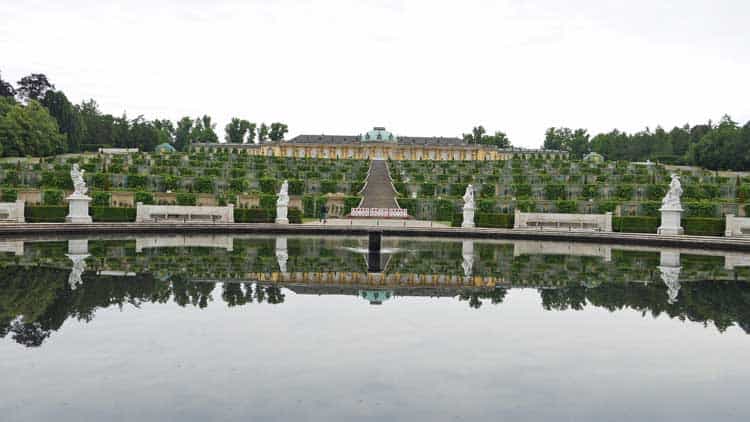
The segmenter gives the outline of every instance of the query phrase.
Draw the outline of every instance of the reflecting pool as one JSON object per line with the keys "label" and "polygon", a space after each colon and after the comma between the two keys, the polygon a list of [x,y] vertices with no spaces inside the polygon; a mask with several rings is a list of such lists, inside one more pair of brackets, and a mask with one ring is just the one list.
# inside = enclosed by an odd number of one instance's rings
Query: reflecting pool
{"label": "reflecting pool", "polygon": [[750,420],[750,405],[744,395],[750,382],[750,255],[732,252],[535,241],[491,241],[385,238],[380,254],[368,254],[366,238],[213,235],[4,240],[0,249],[0,420],[36,421],[373,420],[617,420]]}

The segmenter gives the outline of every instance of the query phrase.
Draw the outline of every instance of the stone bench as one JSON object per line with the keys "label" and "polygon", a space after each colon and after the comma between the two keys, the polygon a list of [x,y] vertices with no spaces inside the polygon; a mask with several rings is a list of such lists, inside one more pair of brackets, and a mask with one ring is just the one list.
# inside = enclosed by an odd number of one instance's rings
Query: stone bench
{"label": "stone bench", "polygon": [[515,214],[514,229],[538,229],[540,230],[549,229],[557,231],[591,231],[612,232],[612,213],[600,214],[577,214],[555,213],[528,213],[522,212],[516,209]]}
{"label": "stone bench", "polygon": [[750,236],[750,217],[737,217],[732,214],[725,214],[725,237],[731,237]]}
{"label": "stone bench", "polygon": [[234,208],[232,204],[224,207],[216,206],[191,206],[169,205],[146,205],[137,202],[136,223],[151,222],[194,222],[198,223],[203,222],[209,222],[234,223]]}
{"label": "stone bench", "polygon": [[14,202],[0,202],[0,222],[11,223],[25,223],[25,201],[21,200],[17,200]]}

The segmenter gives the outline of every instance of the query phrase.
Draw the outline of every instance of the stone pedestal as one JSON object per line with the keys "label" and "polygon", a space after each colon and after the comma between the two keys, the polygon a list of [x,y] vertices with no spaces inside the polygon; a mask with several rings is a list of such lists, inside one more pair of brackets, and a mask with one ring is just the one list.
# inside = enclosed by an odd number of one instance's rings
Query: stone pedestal
{"label": "stone pedestal", "polygon": [[665,208],[660,208],[661,216],[661,225],[657,231],[657,235],[680,235],[685,233],[681,225],[681,216],[683,209],[681,208]]}
{"label": "stone pedestal", "polygon": [[669,304],[673,304],[677,302],[677,298],[681,287],[679,280],[681,270],[680,261],[680,256],[679,252],[673,251],[661,251],[660,264],[658,268],[660,271],[660,275],[667,288],[667,301]]}
{"label": "stone pedestal", "polygon": [[287,215],[288,207],[284,205],[277,205],[277,210],[275,222],[277,224],[289,224],[289,219],[288,221]]}
{"label": "stone pedestal", "polygon": [[90,256],[88,252],[88,239],[76,239],[68,241],[68,252],[66,255],[73,263],[68,281],[71,290],[75,290],[82,282],[82,275],[85,270],[85,259]]}
{"label": "stone pedestal", "polygon": [[287,263],[288,259],[287,242],[287,237],[281,236],[276,238],[275,251],[279,267],[279,271],[283,274],[287,274]]}
{"label": "stone pedestal", "polygon": [[473,274],[474,250],[474,240],[464,240],[462,243],[462,259],[463,257],[462,267],[464,272],[465,282],[468,282]]}
{"label": "stone pedestal", "polygon": [[67,198],[69,206],[69,213],[66,217],[66,223],[93,223],[92,219],[89,213],[89,204],[92,198],[84,194],[78,194],[74,193]]}
{"label": "stone pedestal", "polygon": [[474,208],[470,208],[464,207],[463,210],[463,219],[461,227],[464,228],[473,228],[475,227],[474,218],[475,209]]}

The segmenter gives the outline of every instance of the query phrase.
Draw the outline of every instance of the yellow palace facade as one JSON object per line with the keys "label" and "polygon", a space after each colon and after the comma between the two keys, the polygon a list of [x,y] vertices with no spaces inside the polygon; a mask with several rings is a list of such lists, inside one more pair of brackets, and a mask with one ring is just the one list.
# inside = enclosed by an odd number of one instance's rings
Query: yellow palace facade
{"label": "yellow palace facade", "polygon": [[440,161],[453,160],[507,160],[519,155],[526,159],[537,157],[548,159],[567,158],[568,153],[564,151],[519,149],[518,148],[502,149],[492,145],[469,144],[461,138],[396,136],[381,127],[376,127],[362,135],[299,135],[287,141],[269,142],[258,144],[206,143],[194,144],[191,148],[212,151],[223,150],[246,151],[246,154],[298,158],[349,159],[434,160]]}

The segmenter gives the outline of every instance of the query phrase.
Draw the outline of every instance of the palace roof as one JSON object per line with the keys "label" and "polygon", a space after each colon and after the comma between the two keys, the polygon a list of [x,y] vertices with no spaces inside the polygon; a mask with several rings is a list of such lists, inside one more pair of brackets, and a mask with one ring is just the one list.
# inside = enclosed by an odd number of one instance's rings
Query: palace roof
{"label": "palace roof", "polygon": [[342,135],[299,135],[285,142],[293,144],[339,144],[347,145],[378,142],[383,142],[394,143],[400,145],[420,145],[451,146],[468,145],[463,139],[455,137],[421,137],[401,136],[395,137],[394,141],[385,139],[381,140],[376,139],[364,140],[362,135],[354,135],[350,136]]}

